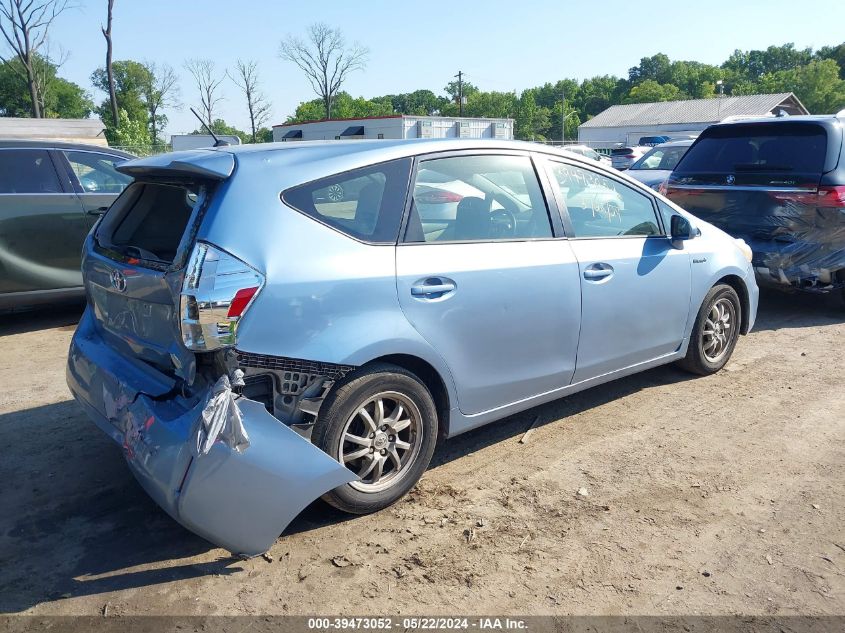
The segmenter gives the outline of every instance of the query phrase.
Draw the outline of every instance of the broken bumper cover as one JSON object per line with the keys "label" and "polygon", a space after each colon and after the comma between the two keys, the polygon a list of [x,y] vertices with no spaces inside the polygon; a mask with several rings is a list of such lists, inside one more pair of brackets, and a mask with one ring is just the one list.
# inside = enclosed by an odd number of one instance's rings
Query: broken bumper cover
{"label": "broken bumper cover", "polygon": [[122,446],[129,467],[144,489],[168,514],[191,531],[234,553],[249,556],[265,552],[300,511],[327,491],[355,479],[354,474],[268,413],[262,404],[240,397],[237,401],[251,445],[241,453],[218,441],[207,454],[197,454],[197,436],[202,425],[202,411],[208,400],[208,393],[191,400],[176,394],[168,379],[149,367],[120,355],[99,336],[89,307],[84,314],[70,347],[66,379],[73,395],[100,429]]}

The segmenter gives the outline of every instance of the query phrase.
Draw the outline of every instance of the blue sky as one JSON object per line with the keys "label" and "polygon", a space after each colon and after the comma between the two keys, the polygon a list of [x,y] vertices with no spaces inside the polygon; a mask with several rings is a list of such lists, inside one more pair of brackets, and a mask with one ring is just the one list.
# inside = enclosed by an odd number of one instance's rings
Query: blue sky
{"label": "blue sky", "polygon": [[[180,99],[184,105],[195,104],[199,99],[183,64],[186,57],[212,58],[219,69],[232,68],[237,58],[258,60],[265,92],[273,105],[272,123],[282,123],[300,101],[315,98],[299,70],[278,58],[278,43],[287,33],[302,34],[309,24],[318,20],[343,29],[348,39],[368,46],[371,52],[367,70],[353,74],[344,88],[355,96],[373,96],[428,88],[438,93],[459,69],[481,89],[513,91],[568,77],[584,78],[600,74],[624,75],[642,57],[664,51],[671,58],[720,63],[736,48],[746,50],[793,41],[799,47],[817,47],[845,42],[845,0],[747,0],[692,2],[677,0],[569,2],[529,0],[444,1],[413,2],[375,0],[302,2],[241,0],[116,0],[114,26],[115,59],[135,59],[169,63],[182,75]],[[79,7],[60,16],[51,34],[53,52],[61,48],[70,55],[60,73],[91,91],[98,102],[105,96],[91,87],[90,72],[104,64],[105,44],[99,29],[105,18],[106,0],[78,0]],[[229,123],[245,129],[248,121],[237,86],[226,80],[219,115]],[[190,131],[197,125],[185,106],[168,112],[170,133]]]}

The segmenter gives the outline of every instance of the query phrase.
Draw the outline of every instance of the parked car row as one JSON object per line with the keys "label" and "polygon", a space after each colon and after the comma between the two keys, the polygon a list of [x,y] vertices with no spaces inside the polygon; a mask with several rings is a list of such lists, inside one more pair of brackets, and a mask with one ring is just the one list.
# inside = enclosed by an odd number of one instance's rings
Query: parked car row
{"label": "parked car row", "polygon": [[117,166],[134,157],[118,150],[76,144],[30,141],[0,141],[0,309],[51,302],[62,298],[83,297],[82,276],[80,270],[80,253],[84,238],[100,216],[131,181],[131,177],[117,170]]}

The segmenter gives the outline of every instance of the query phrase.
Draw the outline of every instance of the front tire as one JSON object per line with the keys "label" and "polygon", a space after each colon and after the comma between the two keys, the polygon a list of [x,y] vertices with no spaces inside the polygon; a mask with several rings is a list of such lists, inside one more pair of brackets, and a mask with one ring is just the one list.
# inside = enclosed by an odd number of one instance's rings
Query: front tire
{"label": "front tire", "polygon": [[741,303],[735,290],[727,284],[718,284],[709,291],[701,305],[691,333],[688,350],[685,358],[678,362],[679,366],[689,372],[705,376],[715,373],[722,369],[730,358],[738,339],[741,320]]}
{"label": "front tire", "polygon": [[358,475],[359,479],[326,493],[322,498],[336,508],[354,514],[371,513],[389,506],[405,495],[416,483],[429,465],[437,441],[438,423],[436,407],[428,388],[413,374],[395,365],[379,364],[366,369],[335,388],[326,399],[312,433],[312,443]]}

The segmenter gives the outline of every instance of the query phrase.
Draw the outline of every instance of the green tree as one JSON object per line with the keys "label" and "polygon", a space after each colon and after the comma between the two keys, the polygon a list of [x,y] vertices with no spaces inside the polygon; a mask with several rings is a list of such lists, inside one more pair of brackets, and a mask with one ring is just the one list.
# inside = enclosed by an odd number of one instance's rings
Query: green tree
{"label": "green tree", "polygon": [[[251,133],[239,129],[229,125],[222,119],[214,119],[210,129],[217,135],[237,136],[243,144],[251,142]],[[192,134],[206,135],[208,133],[204,127],[201,127],[194,130]]]}
{"label": "green tree", "polygon": [[760,80],[760,87],[765,93],[786,92],[794,92],[811,113],[821,114],[826,113],[834,113],[845,107],[845,80],[840,79],[840,69],[836,62],[830,59],[812,61],[806,65],[793,69],[780,71],[764,75]]}
{"label": "green tree", "polygon": [[639,65],[629,69],[629,82],[636,84],[649,80],[663,84],[670,83],[672,79],[672,65],[668,56],[662,53],[659,53],[650,57],[641,58]]}
{"label": "green tree", "polygon": [[770,46],[765,50],[735,51],[722,65],[723,69],[731,73],[738,78],[752,79],[760,79],[763,75],[786,70],[790,70],[809,63],[813,56],[811,48],[801,49],[796,49],[793,43],[788,43],[781,46]]}
{"label": "green tree", "polygon": [[[130,60],[113,61],[113,67],[114,88],[119,110],[124,112],[130,122],[140,124],[148,128],[148,110],[143,94],[143,87],[153,81],[150,71],[147,66],[142,63]],[[116,127],[110,123],[112,117],[110,99],[106,98],[96,109],[99,116],[106,124],[106,136],[110,144],[118,145]],[[108,94],[109,90],[108,74],[105,68],[98,68],[92,73],[91,80],[95,87]],[[117,127],[124,125],[122,121]]]}
{"label": "green tree", "polygon": [[408,93],[393,95],[388,95],[386,98],[390,100],[394,112],[401,114],[418,115],[433,115],[439,112],[444,103],[448,102],[448,98],[436,96],[432,91],[423,89]]}
{"label": "green tree", "polygon": [[121,109],[119,113],[118,125],[111,127],[109,142],[112,146],[125,147],[137,153],[142,154],[147,153],[151,145],[149,133],[145,121],[131,120],[126,111]]}
{"label": "green tree", "polygon": [[632,87],[623,103],[644,103],[668,101],[683,99],[684,95],[678,87],[672,84],[661,84],[653,80],[649,79],[639,84]]}
{"label": "green tree", "polygon": [[[40,109],[42,116],[53,118],[87,118],[95,108],[89,96],[79,85],[57,76],[57,65],[44,58],[39,58],[34,61],[41,78],[39,96],[41,100]],[[32,110],[30,93],[24,75],[15,66],[19,64],[17,59],[0,64],[0,115],[14,117],[31,117]]]}
{"label": "green tree", "polygon": [[836,46],[824,46],[817,51],[816,56],[819,60],[830,59],[836,62],[840,69],[840,79],[845,79],[845,42]]}

